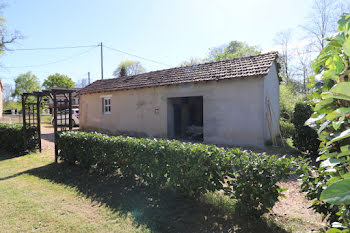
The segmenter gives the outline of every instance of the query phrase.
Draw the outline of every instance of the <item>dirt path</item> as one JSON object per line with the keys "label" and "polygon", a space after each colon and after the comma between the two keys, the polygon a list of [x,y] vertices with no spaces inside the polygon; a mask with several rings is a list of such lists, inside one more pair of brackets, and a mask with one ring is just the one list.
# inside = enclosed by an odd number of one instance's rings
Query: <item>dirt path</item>
{"label": "dirt path", "polygon": [[54,129],[51,124],[42,124],[41,127],[41,138],[42,148],[43,152],[49,151],[53,153],[54,153]]}

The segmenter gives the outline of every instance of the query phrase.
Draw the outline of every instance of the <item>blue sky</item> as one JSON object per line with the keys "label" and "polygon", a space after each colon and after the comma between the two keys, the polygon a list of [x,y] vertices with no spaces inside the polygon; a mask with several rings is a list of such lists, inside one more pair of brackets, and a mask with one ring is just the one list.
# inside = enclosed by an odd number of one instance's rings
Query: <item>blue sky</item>
{"label": "blue sky", "polygon": [[[8,0],[4,13],[8,29],[20,31],[24,38],[11,45],[12,49],[27,48],[96,45],[102,41],[107,46],[167,64],[171,67],[176,66],[183,61],[195,57],[202,58],[206,56],[210,48],[219,46],[232,40],[244,41],[251,45],[257,45],[266,51],[274,47],[274,39],[277,32],[290,28],[295,28],[304,23],[312,4],[312,0],[247,0],[243,1],[229,0],[151,0],[147,1],[135,0],[126,1],[116,0],[62,0],[58,1],[54,0]],[[39,77],[41,82],[49,75],[57,72],[67,75],[76,81],[87,77],[87,72],[91,73],[92,81],[100,78],[100,52],[99,47],[73,49],[37,51],[19,51],[7,52],[1,56],[0,78],[6,83],[13,83],[13,79],[22,73],[30,71]],[[169,67],[136,58],[104,48],[104,78],[112,78],[112,73],[121,61],[128,59],[140,61],[147,71],[162,69]],[[296,40],[303,38],[299,35],[295,35]],[[49,65],[43,64],[54,63]]]}

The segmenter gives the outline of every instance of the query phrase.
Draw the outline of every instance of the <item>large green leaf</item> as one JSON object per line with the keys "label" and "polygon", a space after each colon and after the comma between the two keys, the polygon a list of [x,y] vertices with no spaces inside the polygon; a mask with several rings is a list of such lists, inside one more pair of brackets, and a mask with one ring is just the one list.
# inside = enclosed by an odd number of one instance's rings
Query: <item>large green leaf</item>
{"label": "large green leaf", "polygon": [[331,88],[330,92],[337,95],[342,95],[346,96],[350,98],[350,82],[343,82],[339,83],[335,85]]}
{"label": "large green leaf", "polygon": [[344,108],[346,107],[343,107],[339,108],[328,114],[326,117],[327,120],[332,120],[336,118],[344,115],[350,113],[350,107]]}
{"label": "large green leaf", "polygon": [[344,43],[343,46],[344,53],[348,56],[350,56],[350,38],[347,38]]}
{"label": "large green leaf", "polygon": [[348,129],[346,130],[339,134],[339,135],[328,142],[327,145],[329,145],[335,142],[343,139],[346,138],[350,137],[350,129]]}
{"label": "large green leaf", "polygon": [[328,203],[333,204],[339,205],[340,204],[350,204],[350,177],[346,179],[335,182],[330,185],[321,193],[320,200],[322,200]]}

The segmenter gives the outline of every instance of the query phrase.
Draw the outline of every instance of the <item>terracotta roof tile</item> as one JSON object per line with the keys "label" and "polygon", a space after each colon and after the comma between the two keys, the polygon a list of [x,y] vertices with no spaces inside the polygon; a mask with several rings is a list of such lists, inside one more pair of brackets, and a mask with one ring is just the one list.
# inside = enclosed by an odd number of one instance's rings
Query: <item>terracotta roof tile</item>
{"label": "terracotta roof tile", "polygon": [[102,80],[98,80],[89,85],[81,90],[80,89],[80,94],[85,94],[103,92],[149,87],[180,84],[183,83],[190,83],[206,81],[213,81],[217,80],[241,78],[254,77],[263,77],[267,74],[274,61],[276,61],[278,54],[277,52],[271,52],[269,53],[261,54],[254,56],[244,57],[221,61],[188,66],[168,69],[139,74],[138,75]]}

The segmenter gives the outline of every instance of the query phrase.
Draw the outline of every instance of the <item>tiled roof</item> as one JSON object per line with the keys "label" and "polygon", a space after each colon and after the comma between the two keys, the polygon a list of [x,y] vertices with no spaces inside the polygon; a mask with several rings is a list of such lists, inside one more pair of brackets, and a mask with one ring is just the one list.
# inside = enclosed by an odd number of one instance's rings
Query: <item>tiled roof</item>
{"label": "tiled roof", "polygon": [[98,80],[89,85],[81,90],[80,89],[80,94],[96,93],[138,88],[159,86],[180,84],[183,83],[192,83],[206,81],[213,81],[217,80],[256,77],[262,77],[268,74],[269,69],[276,60],[278,55],[277,51],[268,53],[253,56],[245,57],[221,61],[188,66],[155,71],[136,75],[110,79]]}

